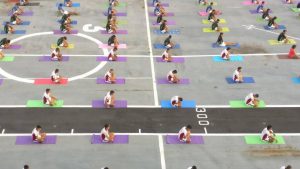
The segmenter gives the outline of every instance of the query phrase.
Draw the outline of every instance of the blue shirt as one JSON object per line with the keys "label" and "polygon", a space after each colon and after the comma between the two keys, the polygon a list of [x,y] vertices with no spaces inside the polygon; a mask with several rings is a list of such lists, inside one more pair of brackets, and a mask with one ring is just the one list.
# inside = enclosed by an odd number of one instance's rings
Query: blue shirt
{"label": "blue shirt", "polygon": [[155,7],[154,11],[154,15],[155,14],[160,11],[160,8],[159,7]]}
{"label": "blue shirt", "polygon": [[261,4],[257,7],[257,10],[256,8],[257,13],[265,7]]}
{"label": "blue shirt", "polygon": [[208,11],[212,10],[212,5],[210,5],[206,8],[206,12],[210,12]]}
{"label": "blue shirt", "polygon": [[13,13],[19,9],[19,8],[16,4],[12,9],[12,11]]}
{"label": "blue shirt", "polygon": [[64,5],[60,4],[58,6],[58,10],[61,11],[61,10],[64,11],[63,6]]}

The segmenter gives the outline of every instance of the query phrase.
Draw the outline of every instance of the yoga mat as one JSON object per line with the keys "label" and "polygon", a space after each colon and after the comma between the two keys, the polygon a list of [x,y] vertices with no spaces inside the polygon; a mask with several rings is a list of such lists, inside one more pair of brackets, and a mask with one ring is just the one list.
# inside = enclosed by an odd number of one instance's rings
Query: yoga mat
{"label": "yoga mat", "polygon": [[279,25],[277,29],[268,27],[269,26],[264,26],[264,29],[269,30],[276,30],[285,29],[287,28],[283,25]]}
{"label": "yoga mat", "polygon": [[43,103],[43,100],[28,100],[26,105],[28,106],[26,107],[62,107],[64,102],[63,100],[57,100],[56,105],[54,106],[47,105]]}
{"label": "yoga mat", "polygon": [[271,45],[283,45],[288,44],[289,45],[296,44],[296,41],[292,39],[289,40],[288,43],[280,42],[274,39],[272,40],[268,40],[268,43]]}
{"label": "yoga mat", "polygon": [[[214,33],[218,31],[213,30],[210,28],[203,28],[203,32],[208,33]],[[221,31],[219,32],[229,32],[230,31],[228,27],[223,27]]]}
{"label": "yoga mat", "polygon": [[128,31],[126,30],[117,30],[116,33],[109,33],[105,30],[101,30],[101,34],[128,34]]}
{"label": "yoga mat", "polygon": [[[255,83],[255,81],[253,77],[243,77],[243,83]],[[226,80],[228,84],[242,84],[240,83],[234,82],[232,78],[233,77],[226,77]]]}
{"label": "yoga mat", "polygon": [[123,78],[116,78],[116,79],[115,83],[106,83],[104,78],[97,78],[96,81],[97,84],[125,84],[125,79]]}
{"label": "yoga mat", "polygon": [[292,7],[291,9],[292,11],[297,13],[300,12],[300,8]]}
{"label": "yoga mat", "polygon": [[0,85],[2,85],[3,81],[3,79],[0,79]]}
{"label": "yoga mat", "polygon": [[29,136],[18,136],[17,135],[15,144],[18,145],[33,145],[48,144],[56,144],[57,136],[46,136],[46,137],[43,143],[34,142],[32,141],[32,137],[31,135]]}
{"label": "yoga mat", "polygon": [[[233,100],[229,102],[231,108],[253,108],[252,106],[246,105],[244,100]],[[258,107],[260,108],[265,107],[265,102],[262,100],[261,99]]]}
{"label": "yoga mat", "polygon": [[213,59],[213,61],[218,62],[229,62],[227,61],[236,62],[242,62],[243,61],[243,57],[241,56],[230,56],[230,60],[225,60],[220,57],[222,56],[214,56]]}
{"label": "yoga mat", "polygon": [[20,49],[21,47],[21,45],[13,44],[12,43],[8,49]]}
{"label": "yoga mat", "polygon": [[[100,43],[99,48],[110,49],[108,48],[113,48],[113,46],[109,46],[108,44],[101,44]],[[119,44],[118,47],[118,49],[126,49],[127,47],[127,45],[125,44]]]}
{"label": "yoga mat", "polygon": [[293,77],[292,80],[293,83],[296,84],[300,84],[300,78],[298,77]]}
{"label": "yoga mat", "polygon": [[[256,20],[259,22],[269,22],[267,20],[263,19],[260,17],[259,16]],[[274,21],[278,22],[281,22],[281,18],[278,18]]]}
{"label": "yoga mat", "polygon": [[261,140],[261,136],[257,135],[258,136],[245,136],[245,140],[246,144],[285,144],[285,141],[283,137],[281,136],[276,135],[277,142],[269,143],[265,141]]}
{"label": "yoga mat", "polygon": [[41,78],[39,79],[35,79],[34,82],[35,85],[63,85],[68,83],[68,79],[61,79],[60,83],[55,83],[49,78]]}
{"label": "yoga mat", "polygon": [[[119,16],[127,16],[127,13],[125,12],[118,12],[114,15]],[[103,12],[103,13],[104,16],[108,16],[108,13],[107,12]]]}
{"label": "yoga mat", "polygon": [[[173,16],[171,17],[175,16],[175,14],[171,12],[168,13],[164,16],[162,17],[170,17]],[[149,12],[149,16],[156,17],[157,17],[153,12]]]}
{"label": "yoga mat", "polygon": [[[182,103],[182,107],[180,108],[195,108],[196,106],[196,102],[191,100],[183,100]],[[176,108],[172,106],[170,100],[163,100],[159,103],[161,104],[161,108]]]}
{"label": "yoga mat", "polygon": [[173,85],[180,84],[189,84],[190,83],[189,79],[185,78],[180,78],[180,79],[179,83],[173,83],[169,82],[166,78],[158,78],[156,82],[158,84],[172,84],[170,85],[175,84]]}
{"label": "yoga mat", "polygon": [[[33,11],[25,11],[19,16],[33,16]],[[11,16],[13,14],[11,10],[9,13],[8,11],[8,16]]]}
{"label": "yoga mat", "polygon": [[[117,6],[113,6],[113,7],[117,8],[120,7],[118,8],[123,7],[127,6],[127,2],[119,2],[119,5]],[[105,7],[109,8],[107,7],[109,7],[109,3],[104,3],[100,4],[100,6]]]}
{"label": "yoga mat", "polygon": [[[76,25],[77,23],[76,19],[75,21],[74,19],[73,22],[72,20],[70,24],[72,25]],[[61,23],[61,20],[57,20],[58,23]]]}
{"label": "yoga mat", "polygon": [[171,30],[167,31],[169,32],[163,33],[159,30],[154,30],[153,32],[158,35],[171,34],[172,35],[176,34],[176,35],[180,34],[180,30],[176,29]]}
{"label": "yoga mat", "polygon": [[[19,25],[22,26],[20,25],[25,26],[26,26],[30,25],[30,21],[22,21],[21,25],[20,23]],[[7,21],[5,21],[1,24],[4,25],[5,25]],[[17,26],[18,26],[18,25],[14,25]],[[12,24],[11,22],[10,24]]]}
{"label": "yoga mat", "polygon": [[[117,61],[111,61],[109,62],[126,62],[127,61],[127,57],[118,56],[117,59]],[[100,56],[96,58],[96,61],[100,62],[103,61],[109,61],[108,59],[106,56]]]}
{"label": "yoga mat", "polygon": [[172,63],[182,63],[186,60],[182,57],[174,57],[172,58],[172,62],[167,62],[162,59],[162,57],[156,57],[156,62]]}
{"label": "yoga mat", "polygon": [[114,140],[114,141],[115,142],[111,143],[102,142],[102,137],[101,139],[100,134],[93,134],[91,140],[91,144],[128,144],[129,142],[129,136],[127,135],[115,135]]}
{"label": "yoga mat", "polygon": [[39,6],[41,4],[38,2],[34,3],[29,3],[25,5],[20,5],[20,3],[17,3],[18,5],[23,6]]}
{"label": "yoga mat", "polygon": [[[80,7],[80,3],[75,3],[73,2],[71,7]],[[60,6],[58,5],[61,4],[61,3],[60,3],[56,3],[56,7]],[[65,7],[67,7],[66,4],[62,3],[63,5]]]}
{"label": "yoga mat", "polygon": [[0,59],[0,62],[10,62],[14,61],[14,57],[12,56],[5,56],[4,58]]}
{"label": "yoga mat", "polygon": [[293,3],[288,3],[284,0],[282,0],[282,3],[285,4],[290,5],[295,4],[295,2]]}
{"label": "yoga mat", "polygon": [[[169,7],[169,3],[161,3],[159,4],[163,7]],[[151,7],[155,7],[152,3],[148,3],[148,6]]]}
{"label": "yoga mat", "polygon": [[[165,44],[156,43],[153,45],[155,49],[166,49],[168,48],[163,45]],[[172,48],[173,49],[179,49],[180,47],[180,45],[179,44],[175,44]]]}
{"label": "yoga mat", "polygon": [[[199,10],[198,15],[203,16],[208,16],[208,13],[204,11],[200,11]],[[222,12],[219,13],[215,15],[222,15]]]}
{"label": "yoga mat", "polygon": [[[208,21],[210,20],[204,19],[202,21],[203,24],[212,24],[212,22]],[[218,23],[222,23],[225,24],[226,22],[226,20],[224,19],[220,19],[220,22]]]}
{"label": "yoga mat", "polygon": [[215,48],[228,48],[226,47],[235,48],[240,48],[240,44],[238,43],[237,43],[234,45],[221,46],[216,43],[212,43],[212,47]]}
{"label": "yoga mat", "polygon": [[[125,100],[115,100],[115,104],[114,108],[127,108],[127,101]],[[95,108],[105,108],[104,103],[104,101],[102,100],[93,100],[92,103],[92,107]]]}
{"label": "yoga mat", "polygon": [[[62,31],[58,30],[54,30],[53,33],[56,34],[68,34],[70,33],[63,33]],[[71,30],[71,33],[70,34],[78,34],[78,30]]]}
{"label": "yoga mat", "polygon": [[[26,34],[26,30],[15,30],[13,34]],[[2,30],[0,34],[7,34],[3,31]]]}
{"label": "yoga mat", "polygon": [[[42,62],[54,62],[59,60],[52,60],[50,56],[41,56],[43,57],[39,57],[39,61]],[[63,56],[61,61],[64,62],[69,61],[69,57],[67,56]]]}
{"label": "yoga mat", "polygon": [[255,5],[255,3],[253,3],[250,1],[245,1],[243,2],[242,3],[242,4],[247,6],[250,5]]}
{"label": "yoga mat", "polygon": [[[57,46],[57,44],[51,44],[51,48],[54,49],[58,47],[59,48],[64,48],[66,47]],[[65,48],[69,49],[73,49],[75,45],[74,44],[70,44],[69,42],[68,47]]]}
{"label": "yoga mat", "polygon": [[178,137],[177,135],[167,135],[166,138],[166,144],[204,144],[204,141],[203,136],[191,136],[191,142],[189,143],[181,142]]}
{"label": "yoga mat", "polygon": [[253,10],[249,10],[250,14],[259,14],[263,12],[257,12],[257,10],[255,9]]}
{"label": "yoga mat", "polygon": [[[176,25],[176,22],[173,20],[167,20],[167,25]],[[161,25],[155,21],[154,22],[153,20],[152,25]]]}

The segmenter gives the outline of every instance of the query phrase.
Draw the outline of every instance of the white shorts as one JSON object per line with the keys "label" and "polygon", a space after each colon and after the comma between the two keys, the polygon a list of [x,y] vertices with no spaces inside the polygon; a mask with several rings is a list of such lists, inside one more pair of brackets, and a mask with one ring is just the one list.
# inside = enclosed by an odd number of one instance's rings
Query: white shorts
{"label": "white shorts", "polygon": [[166,30],[161,30],[162,33],[166,33]]}
{"label": "white shorts", "polygon": [[171,48],[172,47],[171,44],[166,45],[167,48]]}
{"label": "white shorts", "polygon": [[213,30],[217,31],[218,29],[218,27],[217,27]]}
{"label": "white shorts", "polygon": [[11,22],[11,24],[16,25],[16,21],[12,21],[14,22]]}
{"label": "white shorts", "polygon": [[214,22],[214,20],[212,19],[208,20],[211,22]]}
{"label": "white shorts", "polygon": [[55,56],[50,59],[52,60],[58,60],[58,58],[59,57]]}
{"label": "white shorts", "polygon": [[67,30],[65,29],[61,32],[66,33],[67,33]]}
{"label": "white shorts", "polygon": [[226,46],[225,42],[221,42],[223,43],[219,44],[219,46],[224,46],[222,47]]}

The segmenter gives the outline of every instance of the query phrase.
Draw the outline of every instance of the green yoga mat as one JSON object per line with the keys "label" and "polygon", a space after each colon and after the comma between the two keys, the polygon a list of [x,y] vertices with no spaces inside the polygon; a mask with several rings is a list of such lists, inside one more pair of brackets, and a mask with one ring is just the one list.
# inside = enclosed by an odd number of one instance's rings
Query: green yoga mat
{"label": "green yoga mat", "polygon": [[292,39],[291,39],[287,42],[289,43],[283,43],[279,42],[276,40],[268,40],[268,43],[271,45],[287,45],[296,44],[296,41]]}
{"label": "green yoga mat", "polygon": [[[267,20],[263,19],[260,17],[259,16],[256,20],[259,22],[269,22]],[[281,18],[278,18],[274,21],[277,22],[281,22]]]}
{"label": "green yoga mat", "polygon": [[[127,6],[127,2],[119,2],[119,5],[117,6],[113,6],[116,8],[122,8],[126,6]],[[109,6],[109,4],[108,3],[104,3],[100,5],[103,7],[108,8]]]}
{"label": "green yoga mat", "polygon": [[[203,24],[212,24],[212,22],[208,21],[210,20],[204,19],[202,21]],[[226,23],[226,20],[225,19],[220,19],[220,23],[224,23],[222,24]]]}
{"label": "green yoga mat", "polygon": [[28,100],[27,103],[27,107],[62,107],[63,105],[63,100],[57,100],[56,104],[55,106],[51,106],[43,104],[43,101],[41,100]]}
{"label": "green yoga mat", "polygon": [[[254,108],[251,106],[249,106],[245,104],[244,100],[234,100],[229,102],[231,108]],[[265,102],[262,100],[261,99],[258,107],[259,108],[265,107]]]}
{"label": "green yoga mat", "polygon": [[300,12],[300,8],[293,7],[290,9],[294,12],[300,13],[298,12]]}
{"label": "green yoga mat", "polygon": [[283,137],[281,136],[276,135],[277,142],[274,141],[273,143],[269,143],[265,141],[262,141],[260,136],[245,136],[246,145],[247,144],[285,144],[285,141]]}
{"label": "green yoga mat", "polygon": [[14,57],[12,56],[5,56],[4,58],[0,59],[0,62],[10,62],[14,61]]}
{"label": "green yoga mat", "polygon": [[[212,30],[210,29],[212,28],[203,28],[203,32],[207,33],[211,33],[216,32],[218,31]],[[221,32],[229,32],[229,28],[225,27],[223,27]]]}

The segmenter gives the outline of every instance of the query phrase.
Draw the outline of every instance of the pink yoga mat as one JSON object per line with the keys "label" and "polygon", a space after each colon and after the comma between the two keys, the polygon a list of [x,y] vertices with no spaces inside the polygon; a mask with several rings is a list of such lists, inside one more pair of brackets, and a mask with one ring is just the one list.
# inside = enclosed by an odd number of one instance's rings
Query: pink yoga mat
{"label": "pink yoga mat", "polygon": [[[109,49],[107,48],[113,48],[113,46],[109,46],[108,44],[101,44],[100,43],[99,48]],[[119,44],[118,47],[120,49],[126,49],[127,47],[127,45],[125,44]]]}
{"label": "pink yoga mat", "polygon": [[[100,56],[96,58],[96,61],[100,62],[99,61],[101,62],[102,61],[109,61],[108,59],[108,57],[106,56]],[[126,57],[118,56],[117,59],[117,61],[111,61],[109,62],[126,62],[127,60],[127,58]]]}
{"label": "pink yoga mat", "polygon": [[102,142],[102,138],[100,137],[100,133],[99,135],[97,134],[98,135],[93,134],[91,140],[91,144],[128,144],[129,142],[129,136],[127,135],[115,135],[114,142],[110,143]]}
{"label": "pink yoga mat", "polygon": [[[127,108],[127,101],[125,100],[115,100],[115,107],[113,108]],[[104,101],[102,100],[93,100],[92,103],[92,107],[95,108],[105,108],[104,103]]]}
{"label": "pink yoga mat", "polygon": [[163,61],[162,57],[156,57],[156,61],[158,62],[173,63],[182,63],[186,60],[182,57],[174,57],[172,58],[172,62],[169,62]]}
{"label": "pink yoga mat", "polygon": [[[197,13],[201,16],[208,16],[208,13],[204,11],[200,11]],[[216,14],[218,15],[222,15],[222,12],[218,13],[220,14]]]}
{"label": "pink yoga mat", "polygon": [[39,79],[35,79],[34,82],[35,85],[61,85],[66,84],[68,83],[68,79],[62,79],[60,83],[55,83],[49,78],[43,78]]}
{"label": "pink yoga mat", "polygon": [[[186,144],[188,143],[182,142],[180,141],[177,135],[167,135],[166,138],[166,143],[169,144]],[[188,144],[204,144],[204,140],[202,136],[191,136],[191,143]]]}
{"label": "pink yoga mat", "polygon": [[[58,30],[54,30],[53,33],[56,34],[67,34],[69,33],[63,33],[62,31]],[[71,33],[70,34],[78,34],[78,30],[71,30]]]}
{"label": "pink yoga mat", "polygon": [[[172,20],[167,20],[167,25],[176,25],[176,22]],[[155,21],[154,22],[153,20],[152,25],[161,25]]]}
{"label": "pink yoga mat", "polygon": [[157,84],[168,84],[172,85],[181,84],[189,84],[189,82],[190,84],[189,79],[185,78],[180,78],[180,79],[179,83],[172,83],[167,80],[167,78],[158,78],[157,80]]}
{"label": "pink yoga mat", "polygon": [[97,78],[96,81],[97,84],[125,84],[125,79],[123,78],[116,78],[116,79],[115,83],[106,83],[104,78]]}

